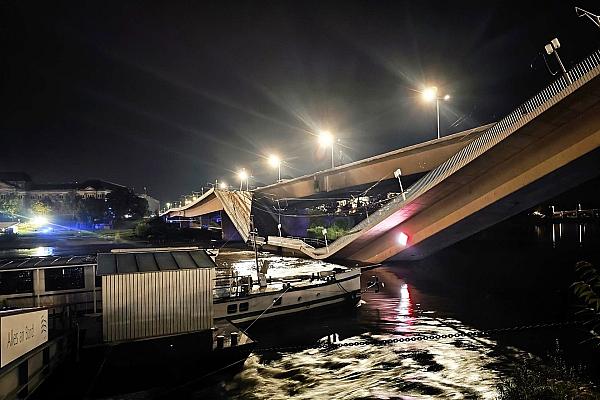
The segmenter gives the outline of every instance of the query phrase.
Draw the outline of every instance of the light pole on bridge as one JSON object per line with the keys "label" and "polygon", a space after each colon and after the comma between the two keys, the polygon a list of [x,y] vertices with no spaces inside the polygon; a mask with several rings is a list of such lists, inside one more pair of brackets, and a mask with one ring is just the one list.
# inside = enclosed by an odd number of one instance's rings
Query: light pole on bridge
{"label": "light pole on bridge", "polygon": [[246,191],[250,190],[249,189],[249,176],[245,169],[243,169],[238,172],[238,176],[240,180],[240,191],[243,190],[243,186],[244,180],[246,183]]}
{"label": "light pole on bridge", "polygon": [[331,148],[331,166],[332,170],[335,166],[334,161],[334,145],[335,139],[332,134],[328,131],[321,131],[318,136],[319,142],[321,146],[326,147],[330,146]]}
{"label": "light pole on bridge", "polygon": [[280,157],[274,154],[273,154],[269,156],[268,160],[269,164],[274,168],[277,168],[278,172],[278,175],[277,182],[281,182],[281,161]]}
{"label": "light pole on bridge", "polygon": [[439,104],[440,100],[447,101],[450,99],[450,95],[448,94],[441,96],[438,95],[438,88],[434,86],[429,87],[422,91],[422,96],[425,101],[429,102],[435,100],[436,104],[437,131],[437,138],[440,139],[440,119]]}

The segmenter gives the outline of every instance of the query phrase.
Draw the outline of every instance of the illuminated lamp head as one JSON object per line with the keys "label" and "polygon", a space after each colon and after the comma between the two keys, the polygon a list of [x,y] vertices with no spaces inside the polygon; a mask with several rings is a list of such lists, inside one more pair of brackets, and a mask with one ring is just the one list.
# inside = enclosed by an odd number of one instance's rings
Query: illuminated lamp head
{"label": "illuminated lamp head", "polygon": [[279,166],[281,162],[280,158],[276,155],[270,155],[268,159],[269,164],[273,167],[276,168]]}
{"label": "illuminated lamp head", "polygon": [[421,92],[423,100],[428,102],[432,101],[436,99],[438,95],[438,91],[437,87],[434,86],[426,88]]}

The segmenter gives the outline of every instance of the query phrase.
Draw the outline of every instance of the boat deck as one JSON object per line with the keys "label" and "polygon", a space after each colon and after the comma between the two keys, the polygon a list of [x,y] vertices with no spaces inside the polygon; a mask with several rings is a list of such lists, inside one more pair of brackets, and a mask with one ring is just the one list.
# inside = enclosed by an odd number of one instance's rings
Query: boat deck
{"label": "boat deck", "polygon": [[[226,301],[234,297],[246,297],[270,294],[278,292],[283,292],[289,284],[290,288],[289,291],[297,290],[301,290],[305,288],[331,284],[333,279],[337,277],[339,282],[339,274],[345,274],[353,270],[347,269],[342,272],[337,272],[335,275],[333,271],[323,271],[316,275],[298,275],[281,278],[267,279],[267,286],[261,287],[257,282],[253,280],[251,288],[246,292],[232,292],[229,287],[216,288],[214,302],[220,302]],[[217,271],[217,280],[221,280],[226,281],[233,278],[225,270]]]}

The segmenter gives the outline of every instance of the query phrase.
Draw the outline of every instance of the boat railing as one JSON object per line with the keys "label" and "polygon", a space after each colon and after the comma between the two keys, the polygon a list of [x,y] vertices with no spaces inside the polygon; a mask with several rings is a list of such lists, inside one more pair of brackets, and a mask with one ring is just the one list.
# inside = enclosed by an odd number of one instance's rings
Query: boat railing
{"label": "boat railing", "polygon": [[249,275],[239,275],[238,274],[214,278],[213,294],[216,299],[222,298],[239,297],[245,296],[251,292],[253,281],[252,277]]}

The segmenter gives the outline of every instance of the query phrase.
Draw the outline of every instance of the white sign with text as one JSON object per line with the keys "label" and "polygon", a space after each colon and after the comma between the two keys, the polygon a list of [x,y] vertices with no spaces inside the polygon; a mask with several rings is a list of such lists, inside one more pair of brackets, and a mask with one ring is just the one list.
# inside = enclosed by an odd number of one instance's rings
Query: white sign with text
{"label": "white sign with text", "polygon": [[0,317],[0,338],[1,342],[0,357],[0,367],[3,367],[26,353],[47,342],[48,338],[48,310],[41,310],[5,316]]}

